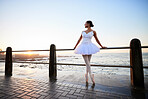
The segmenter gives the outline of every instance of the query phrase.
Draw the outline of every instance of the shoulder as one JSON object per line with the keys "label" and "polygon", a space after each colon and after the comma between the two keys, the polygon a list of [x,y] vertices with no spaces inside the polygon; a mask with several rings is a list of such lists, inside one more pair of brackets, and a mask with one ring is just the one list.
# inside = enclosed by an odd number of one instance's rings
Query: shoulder
{"label": "shoulder", "polygon": [[96,31],[94,30],[92,30],[94,34],[95,35],[96,35]]}
{"label": "shoulder", "polygon": [[93,30],[92,29],[93,33],[97,33],[95,32],[97,31]]}
{"label": "shoulder", "polygon": [[81,33],[82,35],[84,31],[82,31]]}
{"label": "shoulder", "polygon": [[85,32],[85,30],[81,31],[84,32]]}

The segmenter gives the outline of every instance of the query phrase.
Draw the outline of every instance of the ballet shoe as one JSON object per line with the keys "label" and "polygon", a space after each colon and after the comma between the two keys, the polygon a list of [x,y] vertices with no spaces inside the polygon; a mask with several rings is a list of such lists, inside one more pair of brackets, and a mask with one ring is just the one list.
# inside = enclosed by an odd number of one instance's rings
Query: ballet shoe
{"label": "ballet shoe", "polygon": [[86,87],[88,87],[88,82],[86,80]]}
{"label": "ballet shoe", "polygon": [[93,83],[91,87],[93,90],[95,86],[95,83]]}

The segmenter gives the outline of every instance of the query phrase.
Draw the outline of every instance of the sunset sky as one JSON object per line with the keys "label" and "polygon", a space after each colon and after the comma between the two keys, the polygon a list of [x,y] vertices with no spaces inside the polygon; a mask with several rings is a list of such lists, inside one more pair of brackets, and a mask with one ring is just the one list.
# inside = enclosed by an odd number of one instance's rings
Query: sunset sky
{"label": "sunset sky", "polygon": [[[129,46],[131,39],[136,38],[140,39],[143,46],[148,45],[148,0],[0,0],[0,49],[5,50],[7,46],[11,46],[13,50],[42,49],[49,49],[50,44],[55,44],[57,48],[63,49],[68,48],[73,48],[75,45],[83,30],[85,30],[84,25],[87,20],[91,20],[94,24],[93,28],[97,33],[99,39],[103,46],[111,47],[124,46]],[[92,41],[97,44],[93,37]]]}

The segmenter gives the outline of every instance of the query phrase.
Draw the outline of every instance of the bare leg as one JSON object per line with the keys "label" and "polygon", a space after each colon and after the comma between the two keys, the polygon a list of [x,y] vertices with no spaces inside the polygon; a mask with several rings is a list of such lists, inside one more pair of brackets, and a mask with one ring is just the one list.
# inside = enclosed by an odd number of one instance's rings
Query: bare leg
{"label": "bare leg", "polygon": [[88,55],[89,62],[90,64],[91,56],[93,55]]}
{"label": "bare leg", "polygon": [[[86,67],[86,72],[85,76],[87,85],[88,85],[88,73],[87,64]],[[88,58],[88,56],[86,55],[82,55],[85,62],[86,63],[88,64],[87,60]],[[86,60],[87,61],[85,61],[85,60]]]}
{"label": "bare leg", "polygon": [[[89,76],[93,76],[92,77],[93,84],[95,84],[94,78],[94,74],[93,74]],[[90,64],[91,56],[93,55],[88,55],[89,62]],[[91,67],[90,70],[91,72]]]}
{"label": "bare leg", "polygon": [[91,55],[83,55],[84,60],[86,65],[86,75],[88,78],[88,72],[89,74],[91,79],[93,83],[95,83],[93,77],[91,73],[90,62]]}

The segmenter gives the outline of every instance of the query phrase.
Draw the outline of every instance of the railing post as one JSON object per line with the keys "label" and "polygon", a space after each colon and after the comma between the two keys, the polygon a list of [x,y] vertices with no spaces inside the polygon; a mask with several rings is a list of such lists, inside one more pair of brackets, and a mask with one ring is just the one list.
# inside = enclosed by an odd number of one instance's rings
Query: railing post
{"label": "railing post", "polygon": [[6,51],[5,64],[5,76],[12,76],[12,48],[11,47],[7,47]]}
{"label": "railing post", "polygon": [[49,77],[53,79],[56,79],[57,74],[57,70],[56,59],[56,46],[53,44],[51,44],[50,49],[49,62]]}
{"label": "railing post", "polygon": [[142,57],[141,44],[139,39],[132,39],[130,43],[130,62],[131,70],[130,68],[131,78],[131,83],[133,87],[139,87],[144,88],[144,79],[143,66]]}

